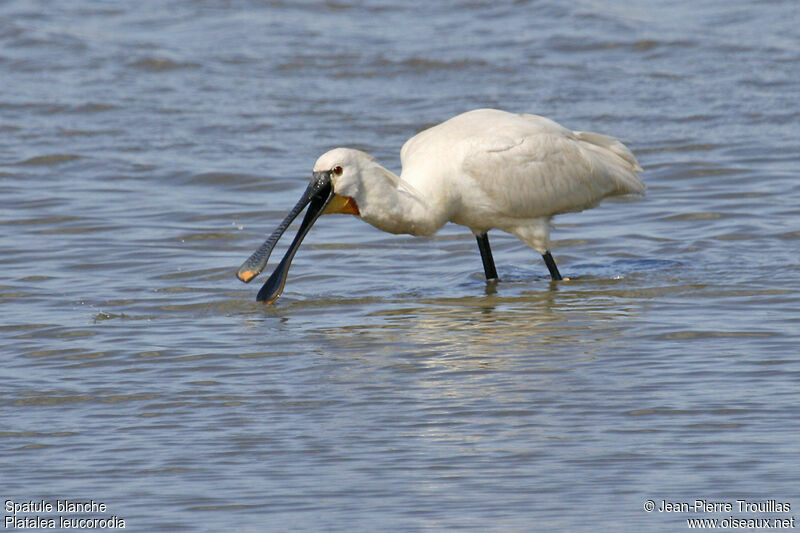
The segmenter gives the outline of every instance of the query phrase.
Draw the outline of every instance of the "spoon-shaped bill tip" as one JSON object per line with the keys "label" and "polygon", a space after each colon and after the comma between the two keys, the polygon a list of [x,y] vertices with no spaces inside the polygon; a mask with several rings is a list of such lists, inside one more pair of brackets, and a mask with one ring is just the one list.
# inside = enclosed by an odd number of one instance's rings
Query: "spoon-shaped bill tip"
{"label": "spoon-shaped bill tip", "polygon": [[305,216],[297,233],[289,248],[271,276],[264,284],[257,295],[257,300],[268,304],[273,302],[279,297],[283,290],[293,258],[303,240],[316,220],[323,212],[333,196],[332,188],[328,189],[313,197]]}
{"label": "spoon-shaped bill tip", "polygon": [[243,283],[248,283],[257,276],[259,272],[257,272],[248,268],[243,267],[237,272],[237,276]]}
{"label": "spoon-shaped bill tip", "polygon": [[277,299],[283,289],[291,262],[303,239],[319,216],[324,212],[334,195],[329,172],[315,172],[310,184],[300,199],[270,236],[241,266],[237,272],[238,279],[247,283],[256,277],[266,266],[272,251],[280,238],[291,223],[306,206],[310,204],[299,230],[293,241],[279,265],[258,293],[257,300],[270,303]]}

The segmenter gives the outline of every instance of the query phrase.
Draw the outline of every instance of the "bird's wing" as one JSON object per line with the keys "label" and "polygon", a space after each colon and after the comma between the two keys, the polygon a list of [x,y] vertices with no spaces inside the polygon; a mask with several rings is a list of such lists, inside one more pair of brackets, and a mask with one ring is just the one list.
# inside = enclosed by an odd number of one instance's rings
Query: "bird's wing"
{"label": "bird's wing", "polygon": [[605,197],[622,194],[644,193],[644,185],[635,174],[641,170],[631,152],[615,138],[586,132],[571,132],[560,127],[520,134],[503,135],[495,132],[490,136],[478,136],[467,142],[461,171],[477,185],[498,208],[514,218],[532,218],[585,209],[594,206]]}

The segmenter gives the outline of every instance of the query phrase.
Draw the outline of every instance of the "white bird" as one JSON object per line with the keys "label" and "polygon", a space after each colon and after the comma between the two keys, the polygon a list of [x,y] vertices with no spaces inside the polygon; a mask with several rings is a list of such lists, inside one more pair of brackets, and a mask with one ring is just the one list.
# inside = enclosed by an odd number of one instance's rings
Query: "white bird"
{"label": "white bird", "polygon": [[478,109],[461,114],[415,135],[401,149],[402,173],[398,176],[377,163],[373,157],[361,151],[347,148],[335,148],[322,155],[315,163],[311,182],[300,200],[269,238],[240,268],[236,276],[247,283],[262,271],[275,244],[291,222],[310,203],[298,233],[283,259],[258,294],[257,300],[271,303],[281,295],[292,258],[313,223],[321,214],[336,213],[354,214],[382,231],[415,235],[431,235],[449,221],[468,227],[476,236],[487,280],[498,278],[486,232],[496,229],[512,234],[542,254],[553,280],[562,279],[550,250],[550,220],[554,215],[591,208],[607,197],[629,194],[644,194],[645,186],[638,176],[641,169],[631,151],[616,138],[591,132],[572,131],[545,117],[488,109]]}

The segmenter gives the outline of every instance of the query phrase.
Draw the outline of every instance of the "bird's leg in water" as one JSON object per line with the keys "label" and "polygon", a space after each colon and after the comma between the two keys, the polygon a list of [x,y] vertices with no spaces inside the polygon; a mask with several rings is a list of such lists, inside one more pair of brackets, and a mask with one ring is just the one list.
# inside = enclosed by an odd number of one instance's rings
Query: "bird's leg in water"
{"label": "bird's leg in water", "polygon": [[559,272],[556,264],[549,250],[544,254],[543,253],[543,258],[550,272],[553,281],[558,281],[563,279]]}
{"label": "bird's leg in water", "polygon": [[488,233],[484,233],[476,236],[480,252],[487,281],[496,280],[498,279],[488,238]]}

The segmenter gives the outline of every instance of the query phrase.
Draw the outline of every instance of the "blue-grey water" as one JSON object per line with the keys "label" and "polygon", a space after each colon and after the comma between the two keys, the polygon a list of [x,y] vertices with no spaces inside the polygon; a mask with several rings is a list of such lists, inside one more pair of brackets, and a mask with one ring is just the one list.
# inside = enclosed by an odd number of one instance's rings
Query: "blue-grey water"
{"label": "blue-grey water", "polygon": [[[800,5],[795,1],[490,2],[288,1],[63,2],[8,0],[0,3],[0,416],[0,500],[14,503],[71,501],[105,503],[105,512],[22,512],[16,517],[124,519],[126,531],[684,531],[690,518],[800,518],[800,179]],[[647,197],[609,201],[594,210],[555,218],[553,253],[569,282],[551,284],[540,256],[509,235],[491,233],[501,282],[487,288],[474,236],[452,224],[431,239],[384,234],[350,215],[320,218],[295,259],[283,297],[270,307],[254,302],[260,280],[241,285],[234,272],[297,201],[318,155],[339,144],[366,150],[397,172],[401,143],[426,127],[478,106],[547,115],[572,129],[597,131],[622,138],[643,165]],[[789,502],[790,512],[645,512],[646,501],[691,502]]]}

